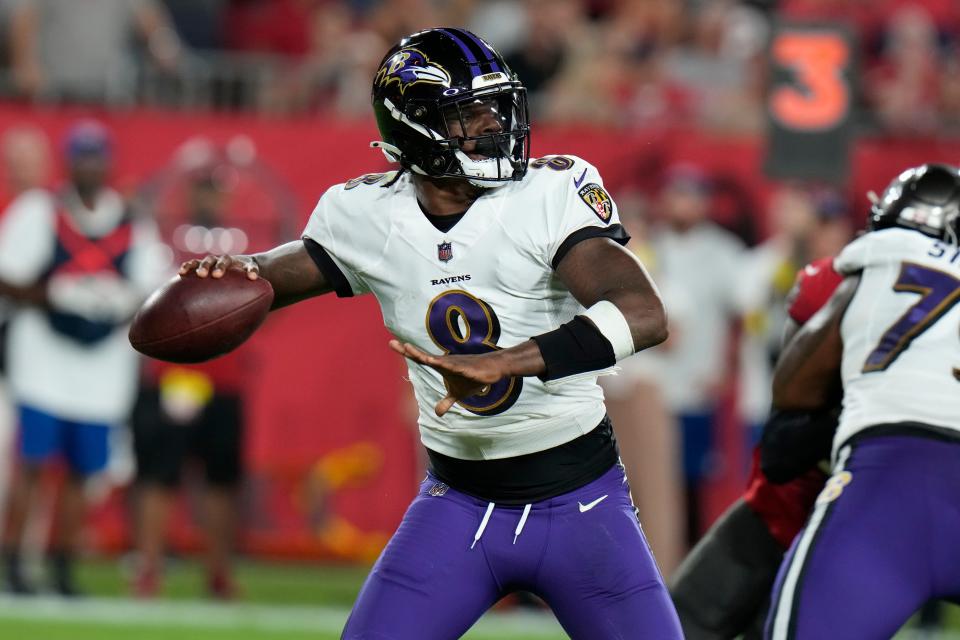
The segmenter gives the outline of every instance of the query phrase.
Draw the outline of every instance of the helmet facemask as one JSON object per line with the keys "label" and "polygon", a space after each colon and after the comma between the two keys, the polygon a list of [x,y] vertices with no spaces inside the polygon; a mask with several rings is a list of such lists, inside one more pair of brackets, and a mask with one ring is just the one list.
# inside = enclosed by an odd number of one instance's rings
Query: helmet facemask
{"label": "helmet facemask", "polygon": [[373,143],[383,149],[388,158],[419,174],[434,177],[463,178],[480,187],[491,188],[508,181],[521,179],[526,172],[529,155],[529,124],[525,89],[515,81],[463,92],[450,88],[438,99],[410,99],[402,113],[386,100],[390,116],[407,126],[395,132],[395,144]]}
{"label": "helmet facemask", "polygon": [[465,177],[477,186],[496,186],[492,183],[520,179],[525,171],[529,142],[525,93],[523,88],[507,90],[500,90],[486,94],[482,91],[470,92],[474,95],[458,98],[441,103],[440,107],[446,144],[453,153],[453,163],[444,168],[444,174],[448,176]]}

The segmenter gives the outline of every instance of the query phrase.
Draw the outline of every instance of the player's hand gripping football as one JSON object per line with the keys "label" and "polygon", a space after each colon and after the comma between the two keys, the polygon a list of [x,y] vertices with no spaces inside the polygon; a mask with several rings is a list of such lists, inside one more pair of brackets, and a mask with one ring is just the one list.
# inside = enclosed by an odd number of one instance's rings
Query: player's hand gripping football
{"label": "player's hand gripping football", "polygon": [[402,343],[395,339],[389,342],[390,347],[398,353],[416,362],[432,368],[442,374],[448,394],[435,406],[435,414],[442,417],[454,404],[462,399],[481,392],[485,387],[510,374],[506,372],[500,350],[478,355],[452,355],[436,356],[429,354],[409,343]]}
{"label": "player's hand gripping football", "polygon": [[256,280],[259,276],[259,265],[251,256],[241,255],[235,256],[223,255],[221,256],[207,256],[201,259],[192,259],[182,263],[178,273],[182,276],[186,276],[192,272],[202,278],[211,277],[215,279],[221,278],[229,270],[235,270],[244,272],[250,280]]}

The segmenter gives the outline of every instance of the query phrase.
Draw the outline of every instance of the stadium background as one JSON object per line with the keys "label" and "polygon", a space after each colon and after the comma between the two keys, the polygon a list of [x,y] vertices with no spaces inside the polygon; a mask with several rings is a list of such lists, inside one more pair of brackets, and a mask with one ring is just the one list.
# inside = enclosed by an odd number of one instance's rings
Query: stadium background
{"label": "stadium background", "polygon": [[[254,249],[294,237],[327,186],[388,167],[367,144],[378,137],[367,107],[369,79],[389,41],[420,27],[444,23],[464,24],[506,49],[528,74],[533,97],[533,155],[574,154],[594,162],[612,193],[638,194],[650,204],[670,167],[692,165],[722,188],[713,202],[712,217],[754,246],[770,235],[775,193],[784,182],[836,189],[855,227],[865,218],[867,190],[880,190],[903,166],[932,161],[957,162],[960,157],[960,57],[960,7],[950,0],[804,0],[772,2],[633,0],[491,2],[406,0],[318,2],[304,0],[168,1],[150,5],[164,17],[148,31],[122,25],[127,82],[97,85],[95,72],[86,92],[56,78],[57,59],[40,59],[41,72],[32,74],[16,42],[18,1],[1,5],[5,38],[0,133],[30,127],[42,131],[54,150],[50,186],[62,180],[58,148],[66,130],[80,118],[96,118],[110,128],[114,142],[114,185],[174,233],[176,184],[190,175],[192,151],[212,149],[231,191],[230,224],[244,229]],[[238,357],[249,374],[242,383],[249,408],[241,554],[254,560],[241,568],[242,605],[223,608],[201,604],[122,604],[101,598],[125,595],[123,559],[132,546],[124,465],[91,514],[83,580],[95,598],[71,604],[0,602],[0,633],[9,638],[42,631],[42,637],[108,637],[135,629],[141,637],[165,637],[176,627],[184,637],[226,637],[242,630],[265,637],[332,637],[365,571],[401,517],[423,468],[402,363],[386,349],[387,336],[373,300],[317,300],[275,314]],[[775,95],[791,86],[815,105],[818,88],[803,87],[775,43],[791,31],[827,33],[849,53],[838,73],[848,100],[832,121],[813,126],[778,116]],[[704,516],[708,524],[741,491],[747,465],[743,422],[737,410],[736,364],[732,358],[716,445],[725,465],[708,479]],[[167,595],[182,603],[193,599],[191,554],[200,546],[188,491],[172,536],[172,548],[187,559],[172,571]],[[488,620],[489,638],[555,637],[551,623],[524,614]],[[202,627],[166,626],[173,617],[209,620]],[[828,159],[816,152],[828,137],[841,147]],[[90,11],[110,11],[109,0],[92,3]],[[38,0],[36,7],[58,5],[57,0]],[[0,201],[14,196],[4,184]],[[158,183],[174,193],[158,196]]]}

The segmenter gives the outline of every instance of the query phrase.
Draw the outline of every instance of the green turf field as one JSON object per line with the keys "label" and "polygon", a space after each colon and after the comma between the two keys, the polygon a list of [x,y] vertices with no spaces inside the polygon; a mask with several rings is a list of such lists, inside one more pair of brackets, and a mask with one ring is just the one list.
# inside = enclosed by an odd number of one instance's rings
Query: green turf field
{"label": "green turf field", "polygon": [[[236,568],[241,602],[261,604],[292,604],[340,606],[347,607],[351,606],[368,571],[368,567],[329,565],[240,562]],[[85,592],[98,596],[115,597],[126,596],[129,571],[125,561],[89,561],[81,564],[78,573],[78,583]],[[201,600],[205,598],[203,571],[201,565],[193,561],[172,560],[167,563],[162,597],[176,600]]]}
{"label": "green turf field", "polygon": [[[126,597],[126,573],[123,562],[85,562],[79,570],[79,582],[90,597],[70,601],[48,596],[17,598],[0,595],[0,638],[50,640],[264,640],[336,640],[367,569],[352,567],[242,563],[237,571],[243,599],[231,604],[210,603],[203,598],[203,573],[194,562],[174,562],[168,568],[164,597],[151,601],[136,601]],[[469,640],[560,640],[566,637],[549,612],[494,612],[486,615],[465,637]],[[896,640],[960,640],[958,632],[924,635],[908,630],[898,635]],[[946,608],[946,618],[950,629],[960,629],[960,608]]]}
{"label": "green turf field", "polygon": [[[213,640],[244,638],[248,640],[336,640],[366,573],[367,568],[347,566],[240,563],[237,574],[241,597],[236,603],[223,604],[210,602],[204,599],[202,568],[196,563],[179,561],[168,564],[163,596],[153,601],[138,601],[127,598],[127,572],[123,562],[92,561],[81,564],[77,581],[89,597],[72,601],[46,596],[30,598],[0,597],[0,638],[31,638],[50,640]],[[465,638],[472,640],[560,640],[566,637],[549,612],[488,614]]]}
{"label": "green turf field", "polygon": [[[66,603],[48,598],[33,599],[28,603],[20,599],[0,599],[0,638],[34,638],[46,640],[163,640],[214,640],[242,638],[252,640],[337,640],[348,609],[311,609],[303,607],[248,605],[197,605],[182,601],[162,603],[140,603],[110,599],[89,599],[82,603]],[[558,627],[543,615],[513,614],[491,614],[465,636],[471,640],[559,640],[566,637]]]}

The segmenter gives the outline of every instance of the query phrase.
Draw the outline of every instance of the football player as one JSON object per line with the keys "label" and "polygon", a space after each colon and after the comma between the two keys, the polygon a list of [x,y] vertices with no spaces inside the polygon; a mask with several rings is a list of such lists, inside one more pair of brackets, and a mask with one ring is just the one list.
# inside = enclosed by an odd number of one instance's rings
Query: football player
{"label": "football player", "polygon": [[960,532],[960,404],[960,335],[960,245],[960,170],[952,166],[932,164],[909,169],[895,179],[871,209],[868,233],[849,244],[834,261],[834,270],[846,277],[828,303],[800,330],[782,354],[773,379],[774,406],[782,410],[816,410],[831,406],[835,378],[842,377],[843,407],[833,445],[833,473],[820,494],[804,530],[795,538],[777,577],[765,634],[770,639],[856,638],[865,640],[890,638],[927,599],[956,597],[960,590],[960,549],[955,542]]}
{"label": "football player", "polygon": [[343,297],[374,293],[394,339],[390,347],[408,358],[409,376],[420,407],[419,430],[430,461],[429,475],[364,585],[343,632],[343,638],[446,639],[461,637],[492,604],[513,590],[528,590],[544,598],[572,638],[682,638],[679,622],[637,520],[596,376],[612,370],[617,360],[666,339],[666,317],[656,290],[640,263],[621,246],[627,239],[614,204],[594,166],[573,156],[548,156],[528,163],[530,136],[524,87],[497,52],[472,32],[440,27],[407,36],[386,54],[373,80],[373,105],[382,140],[374,143],[400,170],[364,176],[329,188],[317,205],[300,240],[253,256],[212,256],[184,263],[180,274],[217,278],[231,268],[271,281],[278,307],[332,291]]}
{"label": "football player", "polygon": [[[761,446],[756,446],[746,491],[709,530],[682,562],[673,581],[671,592],[687,640],[727,640],[743,635],[747,640],[761,638],[770,592],[779,566],[786,550],[802,527],[827,477],[817,463],[829,456],[831,438],[836,421],[834,416],[817,417],[818,430],[811,435],[809,413],[796,414],[774,414],[765,430],[766,462],[761,466]],[[789,296],[788,317],[783,339],[784,343],[827,302],[843,278],[832,269],[832,258],[823,258],[808,265],[798,272],[795,285]],[[769,436],[784,427],[799,436],[788,443],[772,442]],[[798,421],[803,431],[800,435],[795,433]],[[772,482],[767,473],[780,482]]]}

